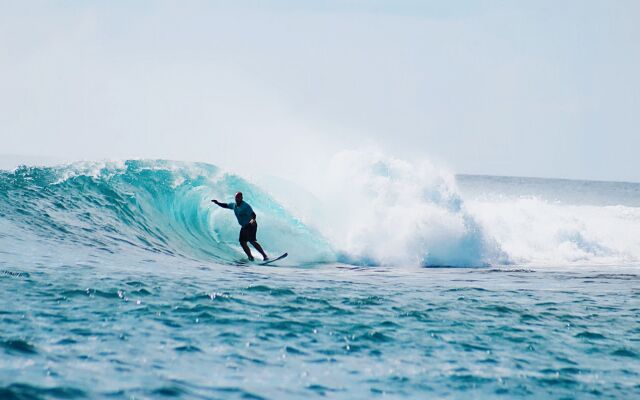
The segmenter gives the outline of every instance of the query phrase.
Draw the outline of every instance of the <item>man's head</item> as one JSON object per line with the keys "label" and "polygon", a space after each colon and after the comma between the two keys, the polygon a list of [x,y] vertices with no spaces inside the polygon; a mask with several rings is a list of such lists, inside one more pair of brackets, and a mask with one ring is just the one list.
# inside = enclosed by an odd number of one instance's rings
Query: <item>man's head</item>
{"label": "man's head", "polygon": [[235,201],[237,205],[240,205],[242,203],[243,199],[243,194],[241,192],[237,192],[235,196]]}

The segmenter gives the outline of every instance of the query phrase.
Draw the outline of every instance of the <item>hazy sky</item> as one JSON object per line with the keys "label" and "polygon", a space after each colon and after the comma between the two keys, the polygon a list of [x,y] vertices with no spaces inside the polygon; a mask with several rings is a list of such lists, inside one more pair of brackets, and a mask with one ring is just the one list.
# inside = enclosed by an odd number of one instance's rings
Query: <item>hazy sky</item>
{"label": "hazy sky", "polygon": [[427,158],[462,173],[584,178],[640,181],[640,1],[362,1],[55,1],[0,1],[0,154],[24,154],[76,159],[143,157],[206,161],[230,167],[260,169],[285,174],[303,163],[311,164],[340,149],[374,146],[399,158]]}

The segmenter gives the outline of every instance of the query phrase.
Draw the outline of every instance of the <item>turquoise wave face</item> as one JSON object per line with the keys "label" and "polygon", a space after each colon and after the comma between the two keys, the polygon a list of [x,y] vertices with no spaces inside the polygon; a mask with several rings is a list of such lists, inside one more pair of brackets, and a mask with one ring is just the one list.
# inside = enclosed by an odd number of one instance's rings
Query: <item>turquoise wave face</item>
{"label": "turquoise wave face", "polygon": [[52,168],[21,167],[14,171],[0,173],[0,215],[21,227],[48,239],[52,244],[59,243],[79,245],[110,253],[139,251],[227,263],[235,262],[244,257],[237,242],[239,227],[232,212],[213,205],[209,200],[231,201],[236,191],[241,191],[257,213],[259,226],[258,239],[272,255],[286,251],[292,253],[292,261],[299,263],[333,261],[333,251],[321,235],[300,222],[262,190],[241,178],[208,164],[137,160],[120,163],[104,163],[76,164]]}

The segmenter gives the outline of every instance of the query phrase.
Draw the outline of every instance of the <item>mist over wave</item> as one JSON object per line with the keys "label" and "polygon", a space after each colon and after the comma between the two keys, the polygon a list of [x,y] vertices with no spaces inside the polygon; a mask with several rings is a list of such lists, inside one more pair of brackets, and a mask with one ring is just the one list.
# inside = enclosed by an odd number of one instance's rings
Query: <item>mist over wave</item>
{"label": "mist over wave", "polygon": [[[235,191],[242,191],[258,214],[259,240],[271,255],[288,250],[291,264],[308,264],[338,261],[358,265],[433,266],[476,266],[520,263],[542,265],[599,264],[632,264],[640,262],[640,231],[639,184],[605,184],[610,197],[602,194],[605,183],[558,184],[551,181],[523,180],[528,188],[534,183],[544,189],[544,193],[518,192],[519,185],[497,177],[456,177],[426,161],[411,162],[368,151],[346,151],[337,154],[328,165],[319,167],[316,175],[309,178],[309,187],[273,181],[258,185],[210,164],[152,160],[133,160],[117,162],[85,162],[53,167],[20,167],[12,171],[0,172],[0,217],[11,224],[12,236],[22,231],[37,235],[51,244],[69,244],[107,253],[136,252],[233,264],[244,257],[237,240],[238,227],[232,212],[211,205],[211,198],[231,202]],[[594,193],[594,201],[590,203],[585,193]],[[583,201],[575,205],[577,196]]]}

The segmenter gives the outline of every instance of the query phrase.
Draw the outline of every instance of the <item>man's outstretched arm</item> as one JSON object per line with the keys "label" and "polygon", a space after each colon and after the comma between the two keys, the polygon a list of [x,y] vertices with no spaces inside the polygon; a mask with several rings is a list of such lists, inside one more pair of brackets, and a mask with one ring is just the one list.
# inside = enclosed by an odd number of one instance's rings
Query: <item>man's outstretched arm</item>
{"label": "man's outstretched arm", "polygon": [[211,200],[211,201],[220,207],[230,209],[229,205],[226,203],[219,202],[219,201],[215,199]]}

